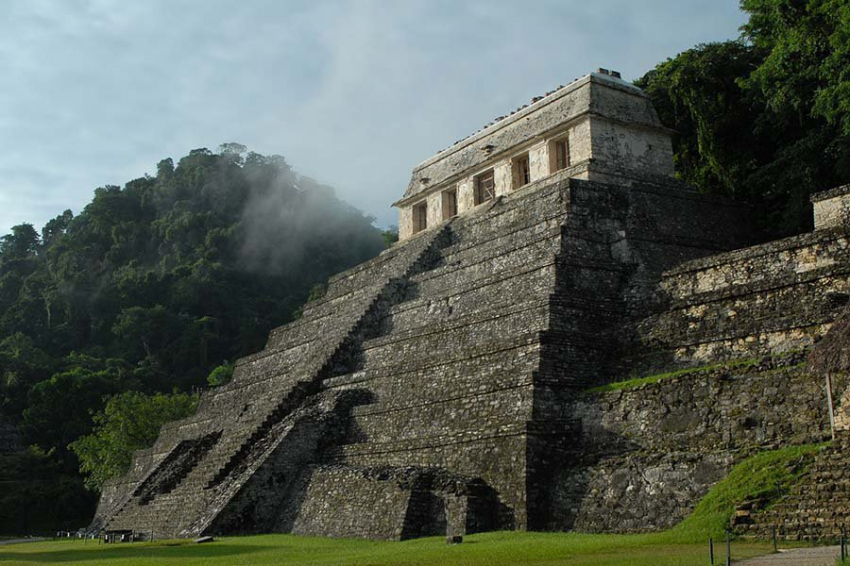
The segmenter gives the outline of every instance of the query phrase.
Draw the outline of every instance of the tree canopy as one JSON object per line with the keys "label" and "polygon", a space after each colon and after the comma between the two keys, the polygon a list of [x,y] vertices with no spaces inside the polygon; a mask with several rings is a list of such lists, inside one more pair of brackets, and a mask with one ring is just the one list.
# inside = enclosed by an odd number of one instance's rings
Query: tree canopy
{"label": "tree canopy", "polygon": [[637,81],[651,97],[663,122],[679,132],[674,146],[677,175],[705,192],[729,196],[753,204],[766,237],[784,236],[812,228],[809,195],[850,181],[850,4],[845,0],[742,0],[741,8],[750,15],[739,40],[699,45],[658,65]]}
{"label": "tree canopy", "polygon": [[194,413],[198,402],[198,395],[183,393],[146,395],[136,391],[128,391],[109,398],[103,410],[94,415],[94,429],[92,433],[81,437],[70,445],[79,457],[82,471],[87,474],[84,482],[91,488],[99,489],[106,480],[119,476],[127,471],[134,451],[152,446],[158,436],[160,428],[165,423],[183,418]]}
{"label": "tree canopy", "polygon": [[[144,442],[152,442],[163,416],[174,416],[162,407],[187,407],[185,395],[196,389],[228,380],[236,359],[261,348],[271,328],[291,320],[312,289],[333,274],[372,257],[384,249],[386,236],[373,225],[373,219],[336,198],[332,189],[294,172],[282,157],[260,155],[231,142],[215,152],[198,148],[176,162],[165,158],[156,166],[156,175],[135,179],[123,185],[96,188],[92,201],[76,216],[69,209],[48,222],[39,233],[30,223],[17,226],[0,239],[0,413],[19,428],[25,444],[39,447],[26,461],[49,460],[51,473],[65,474],[72,485],[81,486],[76,454],[68,449],[74,443],[90,486],[97,486],[129,463],[129,453],[145,444],[125,435],[130,417],[144,420]],[[9,463],[5,470],[20,469]]]}

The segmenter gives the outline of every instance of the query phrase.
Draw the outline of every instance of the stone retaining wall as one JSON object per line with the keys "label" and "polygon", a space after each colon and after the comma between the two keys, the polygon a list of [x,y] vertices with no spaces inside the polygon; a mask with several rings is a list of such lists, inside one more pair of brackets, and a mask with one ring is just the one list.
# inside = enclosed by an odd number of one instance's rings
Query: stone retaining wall
{"label": "stone retaining wall", "polygon": [[774,528],[779,538],[796,540],[830,540],[837,541],[850,522],[850,469],[847,464],[847,454],[850,449],[850,434],[839,433],[836,439],[820,450],[811,461],[798,465],[804,469],[800,482],[791,488],[790,493],[776,501],[753,500],[745,502],[737,509],[731,524],[735,532],[744,536],[765,539],[772,539]]}
{"label": "stone retaining wall", "polygon": [[[630,532],[670,528],[685,517],[712,485],[724,477],[733,464],[753,453],[783,445],[818,443],[829,437],[829,422],[822,379],[807,372],[800,353],[735,365],[731,364],[671,377],[629,389],[584,395],[573,402],[572,413],[580,430],[573,439],[571,456],[559,473],[551,495],[552,506],[549,527],[597,532]],[[844,376],[836,381],[836,391],[847,391],[848,380]]]}
{"label": "stone retaining wall", "polygon": [[775,353],[808,347],[827,331],[850,297],[850,239],[842,230],[825,230],[686,263],[666,273],[661,281],[662,298],[667,305],[663,311],[642,321],[635,330],[635,342],[623,367],[645,372],[655,369],[700,365],[714,361]]}

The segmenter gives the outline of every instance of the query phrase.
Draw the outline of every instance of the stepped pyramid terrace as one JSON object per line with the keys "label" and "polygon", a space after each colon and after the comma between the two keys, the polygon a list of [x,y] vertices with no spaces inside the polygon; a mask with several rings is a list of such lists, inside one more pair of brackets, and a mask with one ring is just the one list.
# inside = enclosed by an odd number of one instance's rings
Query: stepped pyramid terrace
{"label": "stepped pyramid terrace", "polygon": [[[405,194],[398,201],[400,242],[375,258],[331,278],[325,297],[305,305],[302,318],[272,331],[263,350],[238,361],[232,382],[204,393],[196,415],[164,426],[154,447],[135,453],[129,473],[105,486],[92,529],[151,531],[158,537],[280,532],[310,535],[404,539],[432,535],[456,535],[497,529],[637,532],[668,528],[685,517],[710,487],[746,456],[776,446],[819,442],[831,436],[823,379],[805,367],[805,352],[830,329],[850,298],[850,186],[814,196],[815,231],[766,244],[755,241],[750,211],[739,203],[699,194],[674,178],[672,132],[662,125],[647,95],[612,72],[599,70],[539,98],[416,166]],[[848,378],[842,373],[832,379],[837,413],[846,409]],[[615,381],[676,372],[618,388],[602,387]]]}

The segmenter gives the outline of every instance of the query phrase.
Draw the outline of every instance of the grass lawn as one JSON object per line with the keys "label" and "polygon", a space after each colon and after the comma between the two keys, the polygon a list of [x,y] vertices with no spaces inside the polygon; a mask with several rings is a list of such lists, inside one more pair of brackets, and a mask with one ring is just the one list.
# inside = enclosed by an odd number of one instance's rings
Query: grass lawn
{"label": "grass lawn", "polygon": [[[63,541],[19,544],[0,547],[0,562],[3,566],[72,563],[79,566],[115,564],[121,566],[150,565],[267,565],[378,566],[429,565],[498,566],[566,564],[572,566],[689,566],[709,564],[707,544],[671,543],[664,533],[644,535],[606,535],[499,532],[468,536],[461,545],[446,546],[443,538],[431,538],[400,542],[384,542],[298,537],[290,535],[271,535],[227,538],[200,545],[183,541],[105,545],[79,541]],[[770,544],[733,542],[733,558],[743,558],[771,552]],[[726,548],[718,545],[715,564],[722,564]]]}
{"label": "grass lawn", "polygon": [[[750,498],[774,499],[785,493],[801,478],[806,466],[823,446],[795,446],[756,454],[736,465],[725,479],[714,486],[685,520],[666,532],[640,535],[603,535],[568,533],[530,533],[510,532],[490,533],[468,536],[461,545],[447,546],[442,537],[399,542],[317,538],[276,535],[225,538],[212,543],[198,545],[185,541],[104,545],[89,541],[56,541],[0,546],[0,566],[69,563],[76,565],[231,565],[402,566],[423,565],[503,566],[526,565],[612,566],[690,566],[709,565],[707,537],[712,536],[716,542],[715,564],[725,564],[724,533],[737,504]],[[772,552],[771,544],[734,541],[732,555],[736,560]]]}

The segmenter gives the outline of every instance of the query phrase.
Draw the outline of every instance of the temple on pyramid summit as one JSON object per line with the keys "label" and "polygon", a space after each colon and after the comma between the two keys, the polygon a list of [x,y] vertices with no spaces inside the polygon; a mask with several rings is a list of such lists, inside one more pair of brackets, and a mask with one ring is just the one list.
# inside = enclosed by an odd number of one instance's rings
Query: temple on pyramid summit
{"label": "temple on pyramid summit", "polygon": [[[848,303],[850,187],[814,195],[814,232],[758,244],[748,208],[734,202],[698,193],[674,178],[672,132],[662,125],[647,95],[614,72],[599,70],[539,98],[416,166],[405,194],[398,200],[400,241],[375,258],[331,278],[325,296],[304,306],[302,317],[271,332],[264,350],[238,360],[232,382],[204,392],[196,415],[164,426],[153,448],[136,452],[128,474],[105,485],[92,529],[149,531],[159,538],[221,534],[274,533],[390,539],[465,534],[498,529],[642,532],[671,527],[690,513],[697,501],[742,458],[769,447],[820,442],[832,434],[823,381],[802,363],[808,349],[828,331]],[[844,439],[850,420],[847,377],[833,379],[834,429]],[[800,511],[799,529],[824,532],[848,518],[849,504],[842,515],[818,522],[818,512]],[[756,534],[768,524],[767,515],[754,512],[737,528]],[[812,469],[836,463],[835,451]]]}

